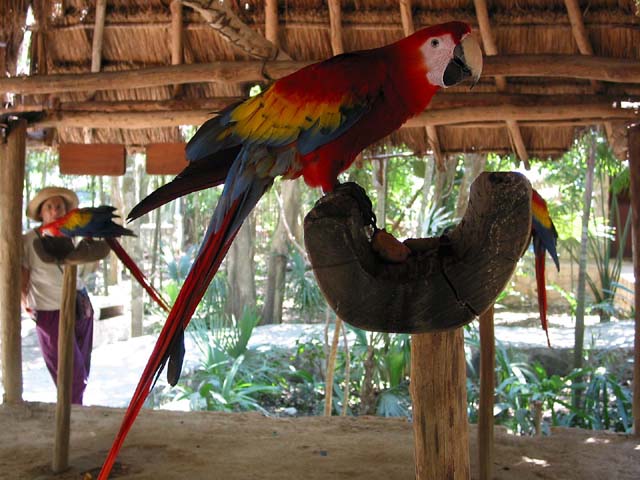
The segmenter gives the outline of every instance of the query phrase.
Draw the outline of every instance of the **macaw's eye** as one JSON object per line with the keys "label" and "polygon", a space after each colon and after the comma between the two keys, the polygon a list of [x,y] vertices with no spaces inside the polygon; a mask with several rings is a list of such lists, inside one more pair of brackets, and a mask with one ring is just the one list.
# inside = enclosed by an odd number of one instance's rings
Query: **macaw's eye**
{"label": "macaw's eye", "polygon": [[438,47],[440,43],[438,39],[432,39],[430,45],[431,43],[431,47],[436,48]]}

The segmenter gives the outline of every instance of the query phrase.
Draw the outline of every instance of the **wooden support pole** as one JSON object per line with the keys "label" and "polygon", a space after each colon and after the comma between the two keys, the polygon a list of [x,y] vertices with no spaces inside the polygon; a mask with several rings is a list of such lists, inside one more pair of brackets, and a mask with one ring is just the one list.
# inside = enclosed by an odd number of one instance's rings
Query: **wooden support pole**
{"label": "wooden support pole", "polygon": [[478,447],[480,480],[491,480],[493,472],[494,444],[493,434],[494,430],[494,418],[493,413],[495,385],[495,347],[494,324],[494,307],[492,306],[479,317],[480,345],[480,393],[478,425]]}
{"label": "wooden support pole", "polygon": [[6,145],[0,144],[0,258],[0,313],[2,374],[4,390],[4,403],[20,403],[22,398],[21,311],[20,301],[21,295],[21,269],[22,247],[21,222],[22,218],[22,190],[24,181],[25,163],[26,120],[9,121],[7,141]]}
{"label": "wooden support pole", "polygon": [[[142,68],[123,71],[71,74],[58,74],[28,77],[18,77],[0,78],[0,93],[11,92],[18,94],[31,95],[46,93],[61,92],[128,89],[162,86],[178,83],[222,82],[227,83],[238,83],[264,80],[263,72],[271,78],[280,78],[312,63],[286,60],[280,61],[226,61],[211,63]],[[599,80],[612,82],[640,84],[640,61],[628,59],[575,55],[498,55],[484,58],[483,77],[507,76],[528,77],[558,77]]]}
{"label": "wooden support pole", "polygon": [[54,473],[60,473],[68,468],[70,429],[70,412],[71,408],[74,354],[74,335],[76,315],[76,288],[77,266],[68,264],[64,268],[61,306],[59,318],[58,345],[57,401],[56,408],[56,427],[52,466]]}
{"label": "wooden support pole", "polygon": [[415,466],[416,480],[466,480],[470,478],[469,444],[468,425],[466,410],[466,369],[462,328],[457,330],[428,334],[416,334],[412,335],[411,358],[411,391],[413,402],[413,417]]}
{"label": "wooden support pole", "polygon": [[640,124],[637,124],[629,129],[629,164],[631,179],[630,191],[631,195],[633,254],[634,271],[635,281],[635,339],[634,356],[633,407],[632,411],[634,420],[634,435],[640,437]]}

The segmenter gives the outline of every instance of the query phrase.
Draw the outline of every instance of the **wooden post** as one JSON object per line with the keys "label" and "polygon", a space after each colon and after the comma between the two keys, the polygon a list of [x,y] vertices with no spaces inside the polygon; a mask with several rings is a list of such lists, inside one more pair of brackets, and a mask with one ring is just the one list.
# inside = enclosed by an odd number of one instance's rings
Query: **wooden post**
{"label": "wooden post", "polygon": [[466,369],[462,329],[437,333],[416,334],[412,335],[411,362],[411,391],[413,402],[413,420],[416,480],[466,480],[470,478],[468,424],[466,410]]}
{"label": "wooden post", "polygon": [[640,123],[629,129],[629,164],[631,180],[630,184],[630,188],[632,212],[632,225],[633,255],[635,282],[635,335],[634,358],[634,379],[633,383],[634,387],[633,402],[634,434],[640,437]]}
{"label": "wooden post", "polygon": [[0,313],[2,364],[2,371],[4,390],[4,403],[18,403],[22,401],[22,370],[20,309],[22,241],[21,229],[22,211],[22,190],[24,181],[26,124],[25,120],[9,121],[7,145],[0,145],[0,255],[3,259],[0,263]]}
{"label": "wooden post", "polygon": [[494,324],[494,307],[492,306],[479,317],[480,335],[480,396],[478,426],[478,441],[479,463],[480,480],[491,480],[493,472],[493,444],[494,420],[493,416],[495,381],[495,347]]}
{"label": "wooden post", "polygon": [[60,473],[68,468],[71,398],[72,394],[74,337],[76,311],[76,288],[77,266],[67,264],[64,268],[62,296],[59,325],[58,340],[58,364],[57,387],[56,428],[52,468],[55,473]]}

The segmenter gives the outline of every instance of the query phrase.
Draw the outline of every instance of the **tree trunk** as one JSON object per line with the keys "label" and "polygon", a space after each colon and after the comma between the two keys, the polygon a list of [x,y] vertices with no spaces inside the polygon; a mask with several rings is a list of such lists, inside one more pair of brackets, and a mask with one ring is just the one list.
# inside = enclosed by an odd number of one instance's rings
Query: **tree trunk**
{"label": "tree trunk", "polygon": [[433,195],[432,204],[437,208],[443,206],[446,200],[450,194],[452,189],[456,171],[457,163],[457,156],[445,155],[445,172],[436,171],[435,189]]}
{"label": "tree trunk", "polygon": [[300,193],[299,182],[293,181],[281,182],[282,199],[283,204],[280,210],[280,217],[273,237],[269,261],[267,282],[264,306],[262,313],[262,324],[280,324],[282,320],[282,308],[284,296],[286,266],[288,257],[288,248],[289,244],[287,226],[293,236],[299,229]]}
{"label": "tree trunk", "polygon": [[[125,218],[127,212],[126,212],[122,196],[122,192],[120,186],[120,181],[119,177],[111,177],[111,202],[114,207],[116,207],[118,214]],[[109,264],[109,274],[108,285],[115,285],[119,283],[120,279],[120,270],[119,261],[115,254],[111,253],[108,258]]]}
{"label": "tree trunk", "polygon": [[486,164],[486,155],[468,153],[464,155],[464,164],[463,177],[459,189],[459,193],[455,213],[456,218],[461,218],[466,210],[468,202],[470,186],[478,176],[481,173],[485,170]]}
{"label": "tree trunk", "polygon": [[[138,170],[136,163],[136,156],[128,156],[128,167],[125,175],[123,179],[123,198],[127,211],[138,203],[139,194],[139,190],[136,186],[136,177]],[[142,336],[143,309],[142,294],[142,288],[131,276],[131,337]],[[129,226],[136,236],[123,239],[126,245],[126,249],[136,263],[140,263],[142,258],[140,241],[140,222],[134,222]]]}
{"label": "tree trunk", "polygon": [[229,290],[230,310],[237,320],[241,319],[245,309],[255,310],[256,306],[256,295],[254,259],[254,249],[255,223],[251,215],[245,221],[243,227],[242,225],[229,251],[227,258],[227,266],[229,286]]}
{"label": "tree trunk", "polygon": [[380,159],[374,162],[374,174],[373,183],[376,190],[377,198],[376,210],[377,224],[380,228],[385,229],[386,223],[386,206],[388,183],[387,179],[388,167],[388,163],[385,159]]}
{"label": "tree trunk", "polygon": [[435,159],[433,160],[429,157],[424,157],[425,163],[424,182],[422,188],[422,195],[420,211],[418,217],[418,226],[416,232],[416,238],[424,238],[427,234],[425,227],[426,213],[429,203],[430,193],[432,185],[433,174],[435,165]]}
{"label": "tree trunk", "polygon": [[[587,160],[587,167],[585,179],[585,188],[582,221],[581,246],[580,245],[578,282],[576,296],[577,297],[576,318],[574,352],[573,367],[577,369],[582,368],[583,362],[584,326],[586,274],[587,264],[588,229],[593,191],[593,186],[596,155],[596,141],[595,134],[591,133],[591,144]],[[581,390],[577,389],[574,392],[573,403],[576,408],[580,406],[580,394]],[[580,378],[575,380],[579,382]]]}
{"label": "tree trunk", "polygon": [[[109,268],[109,259],[108,257],[100,261],[101,268],[102,272],[103,284],[103,295],[108,297],[108,290]],[[100,205],[104,205],[108,203],[107,202],[105,197],[104,186],[104,177],[100,175],[99,180],[99,199]]]}

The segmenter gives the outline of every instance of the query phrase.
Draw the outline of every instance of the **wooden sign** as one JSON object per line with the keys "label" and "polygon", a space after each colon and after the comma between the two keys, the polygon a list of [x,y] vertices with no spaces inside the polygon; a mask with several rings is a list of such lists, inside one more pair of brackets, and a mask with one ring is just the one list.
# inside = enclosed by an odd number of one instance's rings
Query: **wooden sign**
{"label": "wooden sign", "polygon": [[125,146],[120,144],[59,144],[59,165],[61,174],[80,175],[98,175],[119,176],[125,174],[126,164],[126,153]]}
{"label": "wooden sign", "polygon": [[158,143],[147,145],[146,150],[147,159],[146,162],[146,173],[153,175],[175,175],[181,172],[187,166],[187,162],[185,152],[185,143]]}

